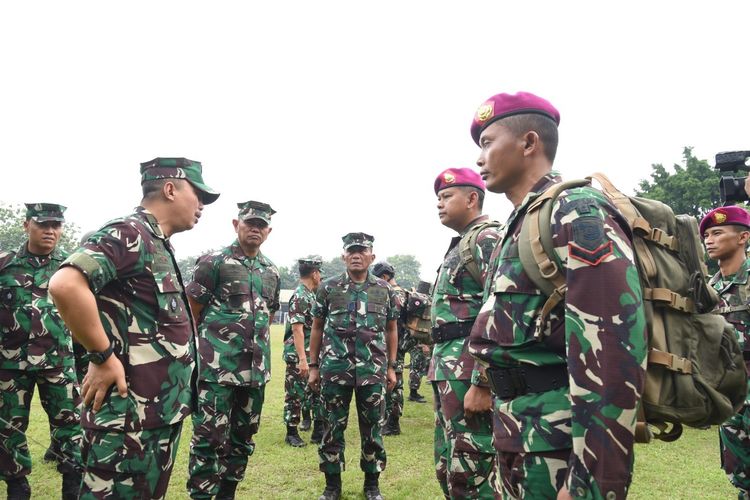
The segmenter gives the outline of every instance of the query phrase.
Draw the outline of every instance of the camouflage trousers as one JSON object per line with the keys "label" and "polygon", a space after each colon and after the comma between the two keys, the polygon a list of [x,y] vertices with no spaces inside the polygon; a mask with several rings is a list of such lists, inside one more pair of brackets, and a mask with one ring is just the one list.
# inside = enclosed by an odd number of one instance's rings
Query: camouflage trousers
{"label": "camouflage trousers", "polygon": [[221,478],[237,482],[243,480],[249,456],[253,454],[255,447],[253,436],[258,432],[265,391],[265,384],[258,387],[224,385],[200,380],[198,384],[198,410],[192,414],[193,434],[190,446],[189,473],[187,488],[192,498],[212,498],[218,491]]}
{"label": "camouflage trousers", "polygon": [[425,356],[419,344],[410,351],[410,362],[411,366],[409,374],[409,389],[416,391],[420,388],[422,379],[427,373],[429,362],[429,358]]}
{"label": "camouflage trousers", "polygon": [[452,499],[475,498],[500,498],[500,488],[495,450],[492,445],[492,411],[470,416],[464,415],[463,400],[472,383],[468,380],[433,381],[436,420],[434,457],[437,478],[445,496]]}
{"label": "camouflage trousers", "polygon": [[404,398],[403,369],[403,363],[399,361],[399,369],[396,370],[396,384],[392,390],[393,391],[386,391],[385,400],[385,418],[387,418],[393,413],[399,417],[403,416]]}
{"label": "camouflage trousers", "polygon": [[721,465],[732,485],[739,489],[739,499],[750,498],[750,405],[745,405],[740,411],[725,422],[719,428],[721,459]]}
{"label": "camouflage trousers", "polygon": [[165,499],[181,435],[182,422],[172,425],[135,432],[122,432],[85,429],[83,451],[85,467],[80,499],[85,500],[121,499],[125,500],[154,499]]}
{"label": "camouflage trousers", "polygon": [[[29,474],[31,470],[32,464],[25,433],[28,426],[31,402],[35,386],[39,389],[40,401],[49,418],[51,439],[57,451],[64,459],[58,458],[57,470],[63,473],[72,471],[81,461],[80,394],[72,368],[57,368],[46,370],[14,370],[0,369],[0,449],[0,479],[4,480]],[[12,424],[18,431],[11,429],[7,423]]]}
{"label": "camouflage trousers", "polygon": [[302,412],[311,412],[312,416],[314,420],[321,420],[324,418],[323,413],[323,409],[319,394],[312,391],[308,385],[307,380],[299,375],[296,363],[287,363],[285,377],[285,394],[283,416],[284,421],[287,426],[292,426],[297,427],[300,422]]}
{"label": "camouflage trousers", "polygon": [[380,429],[381,422],[384,414],[384,395],[385,389],[383,384],[375,384],[356,387],[323,382],[321,389],[321,396],[325,406],[324,434],[318,450],[320,471],[327,473],[341,473],[345,468],[345,431],[347,427],[351,400],[355,394],[361,444],[360,468],[365,472],[372,473],[384,471],[386,464],[386,454]]}
{"label": "camouflage trousers", "polygon": [[499,471],[502,482],[502,494],[504,499],[555,499],[565,484],[569,458],[572,450],[554,450],[546,452],[526,452],[518,453],[498,452]]}
{"label": "camouflage trousers", "polygon": [[88,370],[88,365],[89,363],[86,349],[80,344],[74,341],[73,344],[73,351],[75,360],[76,378],[80,386]]}

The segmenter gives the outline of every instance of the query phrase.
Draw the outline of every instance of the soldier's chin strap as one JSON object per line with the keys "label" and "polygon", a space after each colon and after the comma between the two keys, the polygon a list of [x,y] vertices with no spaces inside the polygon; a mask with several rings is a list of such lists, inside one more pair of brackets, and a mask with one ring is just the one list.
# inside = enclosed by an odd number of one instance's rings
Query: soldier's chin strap
{"label": "soldier's chin strap", "polygon": [[[74,461],[60,454],[54,449],[50,448],[49,450],[55,457],[61,465],[69,466],[74,472],[83,473],[83,467]],[[0,418],[0,424],[4,424],[7,428],[26,436],[26,439],[43,448],[44,448],[44,445],[32,437],[26,434],[20,429],[8,421],[1,417]],[[10,455],[12,455],[11,450],[7,447],[3,441],[0,441],[0,448]]]}

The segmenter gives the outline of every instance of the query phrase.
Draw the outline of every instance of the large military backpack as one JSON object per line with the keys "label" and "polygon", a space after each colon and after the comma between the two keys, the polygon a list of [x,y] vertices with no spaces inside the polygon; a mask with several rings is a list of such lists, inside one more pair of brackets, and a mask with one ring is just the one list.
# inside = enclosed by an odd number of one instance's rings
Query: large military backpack
{"label": "large military backpack", "polygon": [[710,313],[718,303],[718,295],[706,282],[707,269],[702,259],[703,252],[695,218],[687,215],[675,216],[670,207],[658,201],[624,195],[602,174],[595,174],[585,180],[568,181],[553,186],[531,203],[521,229],[519,253],[525,271],[537,286],[548,298],[537,320],[537,334],[542,332],[554,307],[563,300],[567,288],[560,261],[554,249],[551,231],[551,213],[555,199],[563,190],[590,185],[592,178],[597,180],[603,193],[627,221],[632,232],[634,253],[642,290],[648,333],[648,351],[646,379],[639,410],[635,437],[637,442],[648,442],[654,439],[673,441],[681,436],[683,425],[699,428],[722,423],[739,409],[745,401],[747,377],[742,354],[734,329],[722,316]]}
{"label": "large military backpack", "polygon": [[464,268],[480,286],[484,286],[479,266],[474,257],[477,245],[477,238],[482,231],[488,228],[493,228],[498,229],[503,226],[500,222],[492,220],[488,220],[471,227],[467,233],[462,237],[459,243],[459,250],[460,264],[456,267],[456,272],[462,268]]}
{"label": "large military backpack", "polygon": [[431,307],[432,299],[430,295],[430,284],[427,282],[420,282],[416,290],[409,293],[406,306],[406,318],[405,325],[413,338],[422,344],[428,345],[432,344],[431,329]]}

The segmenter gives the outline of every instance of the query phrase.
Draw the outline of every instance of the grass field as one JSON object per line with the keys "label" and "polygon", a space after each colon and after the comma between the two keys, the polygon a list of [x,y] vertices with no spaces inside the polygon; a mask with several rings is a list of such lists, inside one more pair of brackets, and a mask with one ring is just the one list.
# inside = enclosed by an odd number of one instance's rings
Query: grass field
{"label": "grass field", "polygon": [[[250,458],[246,478],[238,488],[237,499],[316,499],[324,487],[323,474],[318,471],[316,447],[311,445],[297,449],[284,445],[285,428],[282,420],[283,398],[283,363],[280,358],[282,327],[273,326],[273,377],[267,389],[260,430],[256,438],[256,453]],[[719,466],[717,430],[713,429],[705,431],[690,430],[676,443],[639,445],[636,452],[635,477],[629,497],[635,499],[736,499],[736,492],[729,484]],[[407,402],[402,421],[402,435],[384,438],[389,463],[381,478],[381,490],[388,499],[430,499],[443,497],[434,477],[432,460],[433,420],[431,405]],[[59,499],[61,479],[53,464],[43,463],[42,458],[49,440],[46,416],[35,398],[28,434],[39,443],[29,441],[34,463],[30,478],[33,499]],[[359,441],[356,415],[352,412],[347,433],[346,470],[342,476],[345,499],[362,498],[363,473],[359,469]],[[174,469],[167,499],[187,499],[186,490],[188,447],[192,431],[189,418],[184,427],[176,465]],[[431,401],[431,389],[424,382],[421,391]],[[0,482],[0,496],[5,497],[5,483]],[[302,433],[303,439],[309,440],[309,433]]]}

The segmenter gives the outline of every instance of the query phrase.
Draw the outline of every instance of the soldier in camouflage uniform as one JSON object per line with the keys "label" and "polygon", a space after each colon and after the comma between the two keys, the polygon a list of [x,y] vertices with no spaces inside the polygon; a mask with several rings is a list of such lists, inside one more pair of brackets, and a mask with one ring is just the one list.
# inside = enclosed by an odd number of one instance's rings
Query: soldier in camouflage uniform
{"label": "soldier in camouflage uniform", "polygon": [[556,150],[559,113],[549,102],[529,93],[494,95],[478,109],[470,132],[481,150],[477,163],[489,191],[505,194],[515,207],[508,220],[507,232],[493,256],[494,273],[486,288],[487,298],[474,325],[469,342],[469,352],[485,365],[494,398],[494,445],[497,451],[505,498],[550,498],[625,499],[632,476],[634,434],[637,408],[645,378],[647,331],[639,281],[627,223],[599,191],[588,187],[565,190],[552,205],[551,230],[561,272],[566,277],[567,291],[545,322],[539,318],[547,299],[525,272],[519,256],[519,234],[530,203],[561,179],[551,168]]}
{"label": "soldier in camouflage uniform", "polygon": [[[484,184],[478,174],[467,168],[452,168],[444,171],[436,178],[434,188],[438,198],[438,211],[441,223],[460,234],[452,240],[439,271],[432,301],[433,351],[428,377],[433,386],[436,413],[435,454],[436,475],[446,498],[493,498],[499,495],[495,454],[492,444],[492,416],[489,405],[480,411],[467,411],[463,405],[477,393],[478,371],[474,359],[469,355],[466,341],[482,303],[483,283],[488,271],[491,254],[500,237],[497,225],[488,225],[489,217],[482,215]],[[481,283],[475,279],[460,254],[461,240],[477,230],[476,244],[471,252],[482,279]]]}
{"label": "soldier in camouflage uniform", "polygon": [[26,476],[30,473],[32,464],[24,432],[28,426],[30,406],[35,384],[39,390],[41,403],[49,418],[51,439],[58,470],[63,474],[63,498],[77,498],[82,475],[75,468],[80,466],[80,396],[75,374],[71,337],[48,294],[49,279],[67,256],[57,245],[62,232],[64,206],[47,203],[26,204],[26,219],[23,226],[28,237],[18,250],[0,253],[0,389],[0,477],[7,481],[8,498],[30,498],[30,487]]}
{"label": "soldier in camouflage uniform", "polygon": [[372,251],[373,237],[365,233],[349,233],[343,237],[346,272],[328,279],[319,287],[313,309],[314,318],[310,344],[310,369],[309,382],[314,390],[320,389],[326,412],[325,430],[319,449],[320,470],[326,474],[326,488],[318,500],[335,500],[341,497],[341,473],[345,465],[345,448],[344,433],[347,426],[351,399],[355,394],[361,442],[360,468],[365,472],[364,494],[367,500],[382,499],[378,486],[379,475],[386,465],[386,455],[380,430],[384,409],[384,391],[393,389],[396,382],[397,319],[399,312],[396,295],[387,283],[369,273],[368,269],[375,257]]}
{"label": "soldier in camouflage uniform", "polygon": [[287,428],[286,443],[298,448],[306,445],[299,435],[297,428],[300,423],[300,415],[305,411],[312,412],[315,420],[313,438],[322,437],[323,416],[321,404],[318,394],[313,393],[307,382],[309,371],[309,351],[310,333],[313,321],[312,312],[316,292],[321,280],[320,268],[323,262],[319,259],[298,259],[300,282],[289,300],[288,312],[289,316],[284,337],[283,359],[286,364],[284,419]]}
{"label": "soldier in camouflage uniform", "polygon": [[431,355],[431,351],[428,346],[416,344],[409,349],[410,359],[409,384],[410,393],[408,399],[413,402],[423,403],[427,400],[418,391],[421,385],[421,380],[427,373],[429,365],[429,360],[428,355]]}
{"label": "soldier in camouflage uniform", "polygon": [[109,222],[96,232],[66,260],[50,282],[50,289],[62,317],[76,338],[87,350],[90,364],[82,386],[83,408],[82,412],[84,471],[81,498],[85,500],[111,498],[163,498],[166,493],[179,442],[183,420],[191,413],[194,403],[195,334],[181,277],[169,239],[172,235],[193,228],[205,207],[220,196],[203,183],[201,163],[182,158],[157,158],[141,165],[143,199],[133,214]]}
{"label": "soldier in camouflage uniform", "polygon": [[[745,359],[746,367],[750,374],[750,272],[750,260],[747,256],[746,250],[750,236],[750,214],[743,208],[736,206],[726,206],[711,211],[701,220],[700,231],[705,243],[708,256],[718,262],[720,270],[709,282],[720,295],[721,301],[717,313],[721,314],[736,328]],[[731,483],[739,490],[738,499],[750,499],[750,392],[741,410],[720,426],[721,464]]]}
{"label": "soldier in camouflage uniform", "polygon": [[233,499],[237,486],[244,476],[248,460],[255,448],[253,437],[258,431],[266,385],[270,378],[270,323],[279,306],[280,276],[277,267],[259,250],[271,231],[271,218],[275,211],[266,203],[249,201],[238,204],[238,218],[232,221],[238,238],[230,245],[216,252],[200,257],[196,263],[192,281],[186,289],[198,330],[199,363],[198,388],[198,409],[192,417],[194,431],[190,451],[188,490],[192,498]]}

